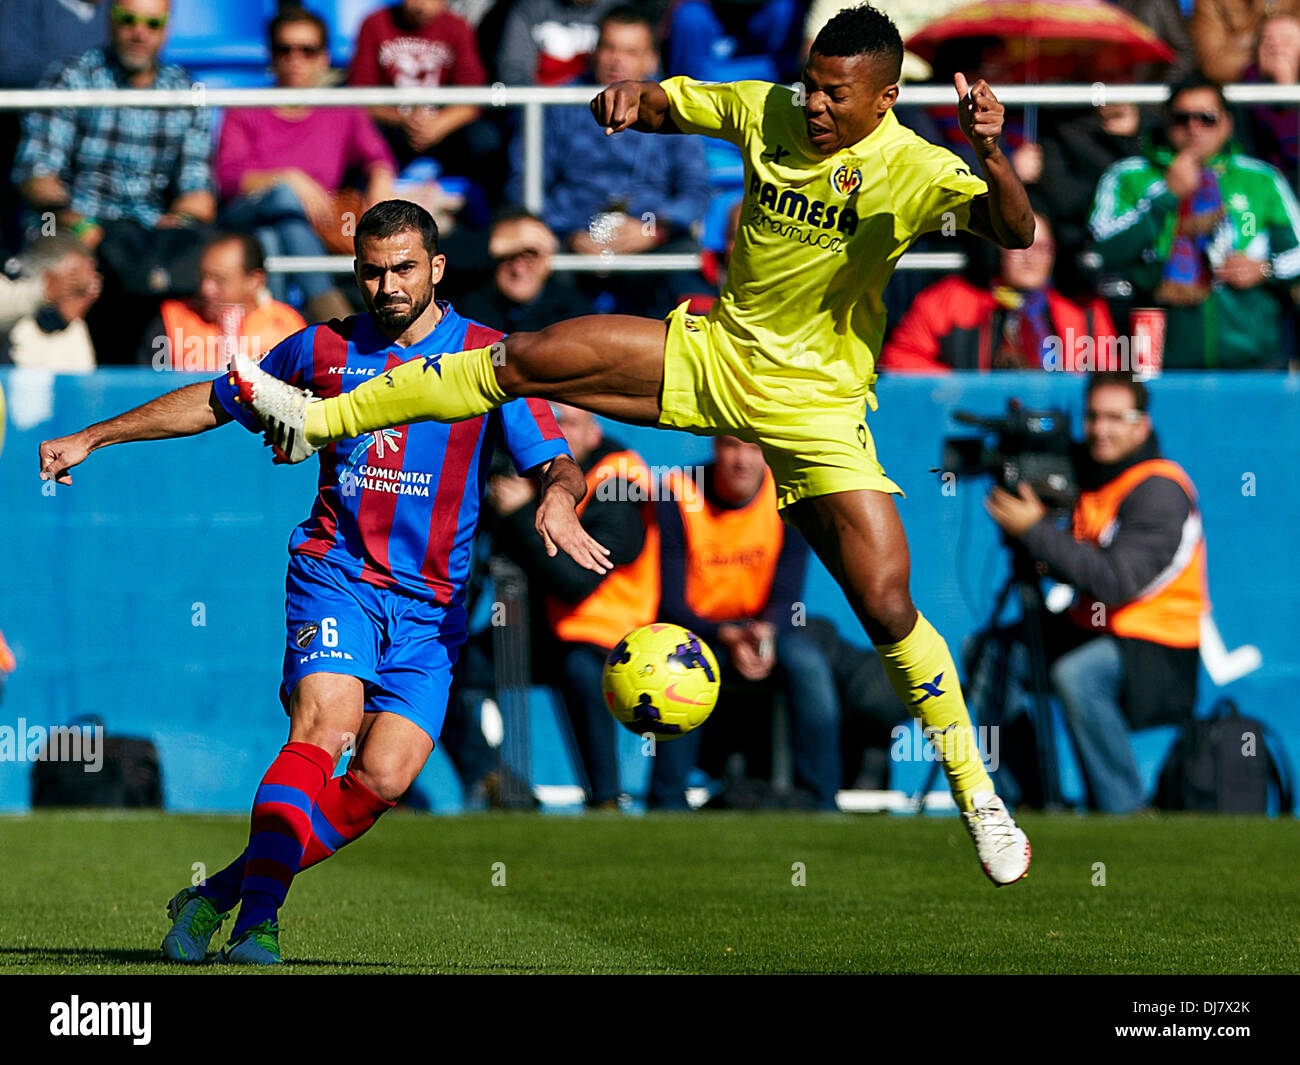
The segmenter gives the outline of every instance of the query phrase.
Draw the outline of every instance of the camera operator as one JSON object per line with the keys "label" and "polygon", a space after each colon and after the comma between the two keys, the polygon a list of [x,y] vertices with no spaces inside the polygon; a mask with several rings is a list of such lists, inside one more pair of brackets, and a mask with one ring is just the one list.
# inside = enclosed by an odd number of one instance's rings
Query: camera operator
{"label": "camera operator", "polygon": [[1070,532],[1057,527],[1032,489],[1022,483],[1018,496],[996,487],[986,501],[986,509],[1007,535],[1020,543],[1042,572],[1075,587],[1075,606],[1045,633],[1052,687],[1063,704],[1093,808],[1112,813],[1130,812],[1144,806],[1143,788],[1127,736],[1128,729],[1190,720],[1196,700],[1200,616],[1207,608],[1204,542],[1194,486],[1180,466],[1161,457],[1151,424],[1146,386],[1123,373],[1092,374],[1086,386],[1085,453],[1077,462],[1081,494],[1074,507]]}

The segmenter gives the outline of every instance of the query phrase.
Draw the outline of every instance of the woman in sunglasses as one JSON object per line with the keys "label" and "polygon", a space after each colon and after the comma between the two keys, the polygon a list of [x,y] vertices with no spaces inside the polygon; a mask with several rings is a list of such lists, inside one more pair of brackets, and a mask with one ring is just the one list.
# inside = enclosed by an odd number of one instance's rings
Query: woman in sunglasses
{"label": "woman in sunglasses", "polygon": [[[366,208],[391,196],[395,167],[389,147],[362,108],[286,108],[231,110],[225,116],[217,151],[215,173],[224,208],[222,221],[225,228],[256,233],[268,255],[320,256],[337,240],[350,246],[351,227]],[[309,88],[324,84],[329,70],[327,26],[318,16],[302,9],[287,9],[271,20],[268,32],[273,70],[278,87]],[[296,283],[303,295],[305,316],[312,322],[345,317],[354,312],[328,273],[315,272],[270,275],[270,287],[276,299],[286,300],[288,282]],[[339,196],[345,172],[354,168],[366,174],[367,185],[358,201],[345,202]]]}
{"label": "woman in sunglasses", "polygon": [[1165,308],[1166,324],[1163,363],[1165,369],[1260,369],[1285,367],[1290,353],[1284,349],[1283,321],[1293,306],[1289,288],[1300,278],[1300,205],[1278,170],[1241,152],[1232,141],[1233,123],[1220,87],[1198,75],[1172,89],[1159,143],[1150,143],[1141,155],[1119,161],[1106,170],[1098,186],[1089,225],[1106,267],[1131,282],[1135,306],[1154,305]]}

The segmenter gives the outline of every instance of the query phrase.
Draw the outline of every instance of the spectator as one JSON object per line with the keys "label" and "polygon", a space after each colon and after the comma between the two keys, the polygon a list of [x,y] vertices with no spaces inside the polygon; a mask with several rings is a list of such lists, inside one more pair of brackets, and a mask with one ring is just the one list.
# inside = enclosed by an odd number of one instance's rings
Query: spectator
{"label": "spectator", "polygon": [[1056,527],[1032,492],[1024,486],[1019,497],[994,488],[987,505],[996,523],[1054,578],[1075,587],[1075,607],[1045,634],[1054,659],[1049,672],[1053,689],[1062,702],[1093,808],[1117,814],[1139,809],[1144,801],[1139,772],[1127,739],[1128,730],[1190,720],[1196,703],[1200,617],[1208,610],[1205,545],[1194,485],[1179,465],[1162,458],[1149,417],[1147,388],[1128,373],[1093,374],[1086,385],[1085,426],[1086,458],[1079,472],[1083,492],[1074,508],[1071,532]]}
{"label": "spectator", "polygon": [[557,247],[556,237],[541,219],[521,209],[506,209],[494,219],[489,238],[489,253],[495,265],[491,278],[460,301],[461,312],[472,319],[492,323],[504,332],[537,331],[556,322],[590,313],[590,308],[567,274],[552,275],[552,257]]}
{"label": "spectator", "polygon": [[536,509],[534,489],[523,478],[493,479],[493,500],[504,519],[497,529],[498,545],[518,561],[528,575],[531,594],[544,597],[546,628],[555,644],[544,652],[573,724],[588,783],[588,804],[596,808],[616,809],[620,791],[616,746],[618,724],[609,712],[602,695],[601,675],[606,655],[627,632],[654,621],[658,602],[658,536],[654,521],[650,474],[640,456],[604,435],[598,421],[586,410],[557,404],[552,407],[573,455],[585,475],[588,491],[578,510],[585,529],[608,550],[613,570],[605,575],[582,568],[562,553],[550,558],[534,530]]}
{"label": "spectator", "polygon": [[24,274],[38,281],[42,297],[39,303],[15,321],[0,342],[0,362],[20,367],[38,368],[60,373],[86,373],[94,370],[96,363],[94,348],[84,318],[100,295],[102,280],[96,269],[93,254],[71,236],[38,237],[22,256]]}
{"label": "spectator", "polygon": [[[1300,118],[1294,105],[1255,104],[1250,106],[1247,113],[1248,132],[1252,154],[1282,171],[1288,183],[1294,186],[1300,176],[1300,162],[1297,145],[1300,140]],[[1254,63],[1241,75],[1244,82],[1295,86],[1300,83],[1300,18],[1288,15],[1267,18],[1262,25]]]}
{"label": "spectator", "polygon": [[[448,11],[446,0],[405,0],[370,14],[361,24],[348,81],[354,86],[483,86],[487,81],[472,27],[461,17]],[[380,107],[370,111],[385,132],[400,168],[423,154],[438,160],[443,172],[478,178],[491,162],[491,154],[502,146],[500,135],[492,124],[480,121],[481,109],[470,105],[452,105],[441,107]]]}
{"label": "spectator", "polygon": [[[336,244],[336,252],[350,254],[351,240],[343,215],[350,211],[356,217],[375,203],[391,198],[395,169],[392,154],[369,116],[358,108],[286,108],[233,109],[226,113],[217,150],[216,174],[223,203],[222,224],[230,230],[255,233],[267,255],[318,256],[326,253],[326,241]],[[319,16],[300,8],[285,8],[269,22],[268,35],[275,80],[280,87],[305,88],[320,86],[329,69],[327,27]],[[270,282],[275,299],[286,301],[290,280],[302,291],[307,319],[314,322],[346,317],[354,312],[328,273],[299,272],[273,275]],[[361,202],[337,203],[344,176],[351,167],[365,172],[367,183]]]}
{"label": "spectator", "polygon": [[[173,299],[162,302],[160,313],[142,341],[137,361],[160,370],[167,369],[189,372],[219,373],[228,367],[230,353],[223,341],[237,343],[257,359],[285,338],[307,325],[296,309],[272,299],[267,289],[262,249],[256,237],[250,234],[220,234],[205,247],[200,263],[200,284],[197,296],[188,300]],[[232,320],[223,320],[223,315],[233,315]]]}
{"label": "spectator", "polygon": [[499,79],[507,85],[559,85],[579,79],[588,69],[589,60],[597,42],[599,24],[604,15],[619,4],[619,0],[517,0],[506,17],[497,64]]}
{"label": "spectator", "polygon": [[[1013,160],[1023,181],[1033,185],[1055,222],[1059,262],[1067,253],[1080,251],[1089,240],[1088,219],[1097,185],[1106,169],[1115,162],[1138,154],[1158,123],[1157,119],[1129,103],[1109,103],[1043,129],[1040,146],[1024,145]],[[1022,153],[1038,152],[1036,173],[1026,174],[1022,169]]]}
{"label": "spectator", "polygon": [[[1000,249],[998,275],[982,285],[955,274],[922,290],[881,351],[881,371],[935,373],[964,370],[1047,368],[1052,369],[1093,369],[1102,339],[1113,339],[1115,330],[1105,303],[1096,297],[1082,308],[1062,295],[1052,286],[1055,251],[1050,223],[1044,214],[1035,213],[1035,242],[1027,249]],[[1092,339],[1087,365],[1077,365],[1074,358],[1088,349],[1080,342],[1085,336]]]}
{"label": "spectator", "polygon": [[[5,0],[0,6],[7,42],[23,42],[21,47],[6,47],[0,51],[0,89],[35,88],[50,65],[93,48],[102,47],[109,39],[109,0],[65,0],[59,4],[45,0]],[[21,244],[21,228],[18,217],[21,205],[16,190],[9,182],[0,180],[0,250],[15,251]],[[11,173],[20,138],[20,113],[16,111],[0,111],[0,176]]]}
{"label": "spectator", "polygon": [[[97,302],[88,323],[101,361],[128,361],[143,327],[162,296],[192,292],[197,284],[197,257],[215,210],[209,170],[210,145],[209,112],[203,107],[150,110],[134,108],[72,108],[28,113],[12,178],[32,212],[51,212],[59,227],[96,251],[105,277],[105,298]],[[165,39],[169,7],[167,0],[119,0],[113,5],[111,46],[87,51],[49,72],[41,87],[64,89],[191,89],[192,79],[182,68],[157,62]]]}
{"label": "spectator", "polygon": [[1162,139],[1142,155],[1118,162],[1106,170],[1097,191],[1090,226],[1105,265],[1131,281],[1135,302],[1150,301],[1167,309],[1163,361],[1165,368],[1284,368],[1288,354],[1281,343],[1284,309],[1291,305],[1289,286],[1300,274],[1300,204],[1277,170],[1240,152],[1230,141],[1233,125],[1219,86],[1198,78],[1174,88],[1167,107]]}
{"label": "spectator", "polygon": [[793,622],[794,604],[801,594],[808,554],[807,544],[796,531],[783,525],[776,507],[775,482],[757,445],[726,436],[714,438],[714,461],[705,467],[702,486],[679,474],[666,478],[658,504],[662,582],[659,620],[683,625],[703,638],[715,651],[723,675],[719,704],[706,727],[658,746],[649,800],[651,806],[684,809],[686,774],[697,760],[718,777],[732,748],[754,737],[754,702],[777,689],[786,695],[791,725],[795,783],[819,809],[834,810],[841,777],[839,738],[840,712],[832,671],[820,646]]}
{"label": "spectator", "polygon": [[804,8],[797,0],[765,0],[755,3],[732,0],[684,0],[673,9],[666,34],[668,75],[686,75],[701,81],[760,80],[780,82],[796,79],[801,66],[801,33]]}
{"label": "spectator", "polygon": [[1275,15],[1300,16],[1300,0],[1196,0],[1189,26],[1200,71],[1209,79],[1220,84],[1238,82],[1250,63],[1264,18]]}
{"label": "spectator", "polygon": [[[585,105],[546,109],[543,216],[571,252],[635,254],[651,250],[699,252],[695,233],[710,196],[702,143],[695,137],[664,138],[631,130],[608,138]],[[610,11],[602,20],[591,74],[597,84],[649,79],[659,64],[650,23],[632,8],[624,7]],[[594,286],[614,293],[627,313],[666,313],[683,293],[700,291],[705,285],[695,272],[686,272],[647,286],[644,277],[632,281],[592,278]],[[516,141],[511,191],[515,203],[522,199],[522,145]]]}

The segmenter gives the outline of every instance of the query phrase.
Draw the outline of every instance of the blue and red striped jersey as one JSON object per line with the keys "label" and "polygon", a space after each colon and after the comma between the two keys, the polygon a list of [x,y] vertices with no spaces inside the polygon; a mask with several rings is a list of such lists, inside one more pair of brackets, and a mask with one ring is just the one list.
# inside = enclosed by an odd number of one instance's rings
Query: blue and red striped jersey
{"label": "blue and red striped jersey", "polygon": [[[457,604],[463,600],[474,536],[494,448],[502,438],[519,473],[570,451],[546,401],[516,399],[483,416],[451,424],[427,422],[390,428],[330,444],[320,450],[319,492],[309,518],[293,530],[289,552],[327,560],[352,577],[379,587],[392,588],[441,605]],[[405,349],[393,343],[378,328],[369,314],[309,327],[285,339],[262,358],[261,366],[273,375],[328,399],[406,361],[488,346],[504,335],[459,315],[445,302],[438,302],[444,316],[427,338]],[[256,433],[263,431],[251,409],[235,401],[236,392],[225,375],[214,382],[215,396],[237,421]]]}

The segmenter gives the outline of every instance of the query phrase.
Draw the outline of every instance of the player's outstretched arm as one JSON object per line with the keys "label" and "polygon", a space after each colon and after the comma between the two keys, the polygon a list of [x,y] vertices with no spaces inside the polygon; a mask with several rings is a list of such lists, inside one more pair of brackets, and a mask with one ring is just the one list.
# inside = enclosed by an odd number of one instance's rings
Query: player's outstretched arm
{"label": "player's outstretched arm", "polygon": [[959,100],[958,106],[959,124],[979,159],[990,192],[971,201],[969,230],[1006,248],[1027,248],[1034,242],[1034,221],[1027,194],[1009,159],[1000,151],[999,140],[1003,127],[1004,109],[985,80],[980,79],[970,86],[962,73],[956,73],[954,81]]}
{"label": "player's outstretched arm", "polygon": [[216,398],[211,382],[201,382],[172,391],[121,415],[87,427],[74,434],[42,442],[39,446],[40,474],[41,480],[54,480],[62,484],[71,484],[70,469],[83,461],[92,451],[111,444],[189,436],[212,429],[232,419]]}
{"label": "player's outstretched arm", "polygon": [[680,133],[668,113],[669,103],[667,95],[657,81],[621,81],[609,86],[593,99],[590,106],[595,120],[604,127],[607,136],[630,128],[638,131],[671,134]]}
{"label": "player's outstretched arm", "polygon": [[589,535],[582,526],[576,514],[576,507],[586,494],[585,478],[573,458],[562,455],[528,471],[529,476],[540,478],[540,497],[536,516],[535,527],[545,546],[548,556],[554,557],[560,549],[585,569],[604,574],[615,568],[609,561],[610,551]]}

